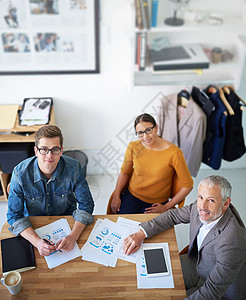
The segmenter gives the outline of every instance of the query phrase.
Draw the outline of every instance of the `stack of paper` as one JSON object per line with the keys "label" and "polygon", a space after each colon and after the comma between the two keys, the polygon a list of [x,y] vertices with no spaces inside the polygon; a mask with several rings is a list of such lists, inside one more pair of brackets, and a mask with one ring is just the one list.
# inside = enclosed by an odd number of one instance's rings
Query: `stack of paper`
{"label": "stack of paper", "polygon": [[22,110],[20,114],[20,125],[30,126],[35,125],[40,125],[47,124],[49,121],[50,112],[52,103],[52,98],[30,98],[24,100],[24,104]]}
{"label": "stack of paper", "polygon": [[[131,220],[121,217],[119,217],[117,221],[117,224],[119,224],[123,226],[129,230],[130,230],[130,234],[136,233],[140,229],[139,225],[141,223],[136,221]],[[138,262],[137,261],[137,259],[139,252],[139,250],[132,254],[127,256],[124,252],[123,249],[123,247],[121,247],[119,254],[119,258],[123,260],[128,261],[134,263]]]}
{"label": "stack of paper", "polygon": [[[71,231],[71,230],[68,223],[66,219],[62,218],[62,219],[56,221],[45,226],[39,228],[35,230],[35,231],[39,237],[50,241],[56,244],[60,239],[68,235]],[[60,252],[56,251],[45,257],[47,264],[50,269],[56,267],[77,257],[81,256],[81,252],[76,242],[75,248],[68,252],[64,251]]]}
{"label": "stack of paper", "polygon": [[101,220],[103,219],[98,219],[86,243],[81,249],[82,259],[100,264],[107,266],[115,267],[117,262],[119,252],[122,246],[124,240],[131,232],[126,228],[107,219]]}

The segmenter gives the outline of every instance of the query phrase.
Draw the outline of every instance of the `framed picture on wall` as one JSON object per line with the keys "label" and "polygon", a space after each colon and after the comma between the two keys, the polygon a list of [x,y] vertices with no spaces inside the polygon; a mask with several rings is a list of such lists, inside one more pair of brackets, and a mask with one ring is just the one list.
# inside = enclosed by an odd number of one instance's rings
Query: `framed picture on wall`
{"label": "framed picture on wall", "polygon": [[99,73],[99,0],[4,0],[0,2],[0,75],[18,75],[41,74],[64,74]]}

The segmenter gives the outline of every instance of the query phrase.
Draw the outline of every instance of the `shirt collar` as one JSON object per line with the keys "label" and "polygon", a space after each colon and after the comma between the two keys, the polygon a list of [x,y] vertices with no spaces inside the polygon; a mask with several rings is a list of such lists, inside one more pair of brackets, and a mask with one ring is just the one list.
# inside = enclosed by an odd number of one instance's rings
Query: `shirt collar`
{"label": "shirt collar", "polygon": [[[44,174],[43,174],[39,168],[38,164],[38,160],[36,157],[34,164],[34,182],[38,182],[38,181],[43,179],[43,180],[47,181],[47,179]],[[56,168],[51,177],[49,180],[49,181],[53,181],[57,178],[59,178],[61,173],[62,167],[62,157],[61,157],[58,163]]]}
{"label": "shirt collar", "polygon": [[224,215],[222,214],[219,218],[213,221],[208,224],[206,224],[206,223],[201,226],[203,227],[207,230],[211,230],[219,221],[222,217]]}

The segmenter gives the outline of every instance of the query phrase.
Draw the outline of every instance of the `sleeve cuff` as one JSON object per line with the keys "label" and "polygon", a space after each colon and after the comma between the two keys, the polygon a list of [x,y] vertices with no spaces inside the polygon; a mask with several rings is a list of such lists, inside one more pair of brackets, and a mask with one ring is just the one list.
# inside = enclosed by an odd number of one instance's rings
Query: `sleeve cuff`
{"label": "sleeve cuff", "polygon": [[148,236],[146,232],[142,226],[140,225],[139,225],[141,230],[142,230],[146,237],[147,239],[148,237]]}
{"label": "sleeve cuff", "polygon": [[17,236],[18,235],[27,228],[30,227],[32,227],[32,225],[29,218],[27,217],[23,217],[25,218],[22,218],[16,221],[8,228],[10,232],[11,232],[15,235]]}
{"label": "sleeve cuff", "polygon": [[86,211],[77,209],[73,213],[74,220],[82,223],[86,226],[93,222],[94,222],[94,217],[90,214],[87,212]]}

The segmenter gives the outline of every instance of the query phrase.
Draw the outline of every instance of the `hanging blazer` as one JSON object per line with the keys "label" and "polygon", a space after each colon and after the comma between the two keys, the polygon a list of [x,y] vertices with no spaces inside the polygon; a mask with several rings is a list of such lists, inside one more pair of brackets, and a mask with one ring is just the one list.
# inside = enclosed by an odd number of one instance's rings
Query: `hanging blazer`
{"label": "hanging blazer", "polygon": [[164,139],[178,146],[182,151],[186,160],[187,165],[192,176],[195,177],[199,170],[201,164],[203,152],[203,143],[205,139],[206,135],[207,118],[205,114],[199,106],[195,102],[191,96],[187,108],[184,109],[184,113],[180,121],[178,123],[178,110],[177,93],[172,95],[166,96],[161,101],[157,119],[158,129],[158,135]]}
{"label": "hanging blazer", "polygon": [[246,149],[244,141],[242,122],[242,112],[240,102],[240,100],[236,93],[232,90],[230,90],[230,94],[225,94],[225,96],[227,100],[231,106],[235,114],[236,115],[228,115],[226,125],[226,131],[225,142],[223,152],[223,159],[230,161],[236,160],[246,153]]}
{"label": "hanging blazer", "polygon": [[204,144],[203,151],[203,157],[202,161],[214,169],[217,170],[220,168],[222,159],[225,140],[226,130],[227,110],[219,95],[219,90],[209,96],[215,107],[215,110],[211,114],[208,119],[207,124],[207,129],[206,140]]}

